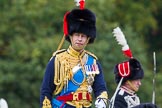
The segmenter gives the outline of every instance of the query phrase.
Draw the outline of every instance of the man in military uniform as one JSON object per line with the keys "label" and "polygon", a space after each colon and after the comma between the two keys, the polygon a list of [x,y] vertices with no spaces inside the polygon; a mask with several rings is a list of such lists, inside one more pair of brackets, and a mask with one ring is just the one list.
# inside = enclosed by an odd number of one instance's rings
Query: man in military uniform
{"label": "man in military uniform", "polygon": [[[157,108],[157,106],[153,104],[149,103],[140,103],[140,99],[139,98],[136,94],[136,93],[141,85],[141,78],[142,80],[144,76],[144,72],[140,63],[137,59],[133,58],[131,58],[127,61],[125,61],[116,65],[114,71],[115,76],[115,80],[117,84],[121,83],[121,85],[117,91],[117,93],[112,97],[111,102],[112,102],[110,108]],[[122,78],[121,73],[122,73],[129,74],[122,79]]]}
{"label": "man in military uniform", "polygon": [[84,49],[87,45],[88,44],[93,43],[96,37],[96,18],[94,13],[88,9],[73,9],[73,10],[65,15],[65,17],[64,21],[66,21],[67,30],[65,34],[65,38],[70,44],[68,49],[65,49],[59,50],[53,53],[53,55],[48,64],[46,70],[43,80],[41,88],[40,101],[41,108],[90,108],[92,105],[92,93],[94,93],[95,99],[96,97],[95,106],[98,108],[106,108],[107,104],[108,95],[106,85],[105,83],[103,74],[102,69],[97,57],[93,54]]}

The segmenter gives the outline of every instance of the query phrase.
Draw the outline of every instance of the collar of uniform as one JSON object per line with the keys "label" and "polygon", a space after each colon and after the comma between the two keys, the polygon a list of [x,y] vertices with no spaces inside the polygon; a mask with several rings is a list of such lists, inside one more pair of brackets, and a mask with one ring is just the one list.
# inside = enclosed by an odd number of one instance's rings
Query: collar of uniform
{"label": "collar of uniform", "polygon": [[67,51],[71,56],[79,58],[77,57],[83,57],[84,53],[85,55],[85,51],[84,49],[81,53],[73,49],[71,45],[70,45]]}
{"label": "collar of uniform", "polygon": [[125,86],[121,86],[121,90],[122,89],[126,92],[130,94],[134,94],[135,92],[134,91],[130,89]]}

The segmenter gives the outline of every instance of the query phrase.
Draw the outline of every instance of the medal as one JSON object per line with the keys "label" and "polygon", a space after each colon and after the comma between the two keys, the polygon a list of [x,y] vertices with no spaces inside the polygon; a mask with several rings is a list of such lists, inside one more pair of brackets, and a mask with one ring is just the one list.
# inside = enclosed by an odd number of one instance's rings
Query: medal
{"label": "medal", "polygon": [[90,74],[89,76],[88,74],[87,81],[89,85],[92,85],[94,81],[94,78],[92,74]]}

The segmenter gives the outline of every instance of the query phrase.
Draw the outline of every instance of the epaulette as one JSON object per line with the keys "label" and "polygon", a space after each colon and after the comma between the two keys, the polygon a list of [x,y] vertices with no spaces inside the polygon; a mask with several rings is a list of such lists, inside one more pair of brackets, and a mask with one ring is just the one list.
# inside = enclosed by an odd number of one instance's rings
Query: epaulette
{"label": "epaulette", "polygon": [[90,52],[86,50],[86,53],[92,56],[93,57],[97,60],[98,59],[97,56]]}
{"label": "epaulette", "polygon": [[56,56],[56,55],[65,51],[67,50],[65,49],[60,49],[62,50],[58,50],[54,52],[53,52],[52,56]]}

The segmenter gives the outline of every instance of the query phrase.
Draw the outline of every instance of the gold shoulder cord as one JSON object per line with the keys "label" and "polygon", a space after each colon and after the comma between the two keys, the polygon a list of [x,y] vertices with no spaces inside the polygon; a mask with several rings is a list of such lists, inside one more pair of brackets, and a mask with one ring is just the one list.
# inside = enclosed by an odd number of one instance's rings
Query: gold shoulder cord
{"label": "gold shoulder cord", "polygon": [[64,49],[62,50],[57,50],[57,51],[53,53],[53,57],[55,57],[54,66],[55,69],[54,74],[55,74],[54,77],[54,83],[56,86],[56,90],[58,90],[58,86],[59,84],[62,88],[62,85],[60,85],[62,81],[61,77],[63,77],[59,75],[59,69],[58,71],[59,67],[58,68],[59,64],[58,66],[59,62],[59,58],[58,55],[59,55],[64,51],[66,50]]}
{"label": "gold shoulder cord", "polygon": [[86,50],[86,53],[90,55],[96,59],[97,60],[98,59],[97,56],[96,56],[92,53]]}
{"label": "gold shoulder cord", "polygon": [[56,86],[56,91],[55,89],[54,94],[58,94],[62,89],[64,84],[63,83],[63,78],[65,75],[64,71],[65,73],[65,68],[64,67],[66,66],[61,66],[63,65],[63,61],[61,65],[60,63],[60,61],[62,61],[61,57],[62,59],[63,57],[64,59],[63,54],[58,54],[60,55],[56,55],[54,64],[55,70],[55,74],[54,72],[55,76],[54,79],[54,83]]}
{"label": "gold shoulder cord", "polygon": [[54,72],[55,76],[54,79],[54,83],[56,86],[56,90],[54,92],[55,95],[59,93],[60,93],[60,92],[63,88],[64,86],[64,89],[68,88],[68,79],[69,81],[72,77],[73,76],[72,71],[72,67],[76,65],[78,63],[78,59],[76,58],[74,58],[70,56],[69,55],[66,51],[62,53],[61,53],[57,55],[56,54],[54,66],[55,68],[55,74]]}

